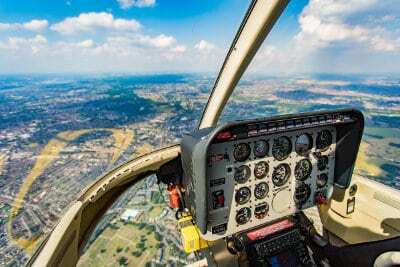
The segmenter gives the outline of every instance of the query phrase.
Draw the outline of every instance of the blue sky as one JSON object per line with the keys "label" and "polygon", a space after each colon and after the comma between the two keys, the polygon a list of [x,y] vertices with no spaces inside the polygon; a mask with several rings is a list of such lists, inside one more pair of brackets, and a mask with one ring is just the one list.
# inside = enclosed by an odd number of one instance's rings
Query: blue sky
{"label": "blue sky", "polygon": [[[0,4],[0,73],[99,72],[149,73],[160,72],[216,72],[223,61],[223,58],[249,4],[250,0],[188,0],[184,1],[162,0],[65,0],[61,1],[49,0],[2,0]],[[262,74],[320,72],[350,73],[354,72],[391,73],[399,73],[400,47],[400,9],[395,0],[292,0],[270,35],[265,42],[250,67],[249,71]]]}

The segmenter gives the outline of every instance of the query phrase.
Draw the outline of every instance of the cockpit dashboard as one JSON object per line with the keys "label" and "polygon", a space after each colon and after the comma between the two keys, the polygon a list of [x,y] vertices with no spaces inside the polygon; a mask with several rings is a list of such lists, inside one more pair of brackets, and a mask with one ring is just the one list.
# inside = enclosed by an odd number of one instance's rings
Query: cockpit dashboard
{"label": "cockpit dashboard", "polygon": [[[183,184],[186,191],[184,197],[187,206],[191,211],[204,239],[215,240],[254,228],[295,213],[299,211],[328,201],[332,194],[333,186],[346,187],[351,176],[357,152],[363,129],[363,119],[360,112],[353,110],[341,110],[339,111],[320,112],[283,116],[265,119],[230,122],[215,128],[202,129],[184,137],[182,143]],[[348,143],[357,144],[350,149]]]}

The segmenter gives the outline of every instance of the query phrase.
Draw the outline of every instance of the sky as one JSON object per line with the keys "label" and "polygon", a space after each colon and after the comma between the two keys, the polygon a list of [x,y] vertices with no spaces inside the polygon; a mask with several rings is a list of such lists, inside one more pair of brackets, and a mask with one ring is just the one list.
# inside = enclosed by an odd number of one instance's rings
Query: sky
{"label": "sky", "polygon": [[[1,0],[0,5],[0,73],[155,73],[196,72],[217,73],[249,4],[249,0],[67,0]],[[292,0],[256,55],[247,72],[261,74],[324,73],[400,73],[400,6],[396,0]]]}

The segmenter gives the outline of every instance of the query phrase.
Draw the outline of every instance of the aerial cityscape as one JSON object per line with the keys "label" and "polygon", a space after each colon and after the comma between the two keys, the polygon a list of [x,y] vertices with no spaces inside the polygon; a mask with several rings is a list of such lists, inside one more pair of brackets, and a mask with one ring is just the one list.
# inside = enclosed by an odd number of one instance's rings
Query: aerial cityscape
{"label": "aerial cityscape", "polygon": [[[149,75],[145,76],[109,75],[86,76],[72,75],[4,75],[0,77],[0,266],[21,266],[25,263],[82,190],[102,174],[128,159],[171,144],[178,144],[183,133],[191,131],[196,126],[214,81],[211,75],[177,74],[173,75]],[[365,115],[366,125],[354,175],[360,175],[383,183],[395,188],[400,188],[400,79],[392,76],[340,75],[315,74],[284,77],[271,77],[247,76],[241,81],[224,111],[221,121],[252,118],[316,110],[352,107],[360,109]],[[118,265],[123,266],[182,266],[194,260],[195,255],[186,255],[181,248],[173,211],[167,207],[165,187],[157,185],[155,176],[151,176],[128,190],[106,213],[85,248],[78,266]]]}

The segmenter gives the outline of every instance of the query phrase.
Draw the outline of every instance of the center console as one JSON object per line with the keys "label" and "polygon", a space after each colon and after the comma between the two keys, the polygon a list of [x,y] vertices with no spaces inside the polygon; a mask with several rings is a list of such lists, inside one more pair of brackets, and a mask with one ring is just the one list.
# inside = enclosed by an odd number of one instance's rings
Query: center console
{"label": "center console", "polygon": [[315,265],[309,254],[308,248],[305,244],[301,226],[297,216],[289,216],[266,226],[260,227],[247,232],[240,233],[232,236],[230,239],[233,243],[236,249],[235,253],[240,251],[246,253],[248,260],[251,266],[277,266],[282,267],[311,266]]}

